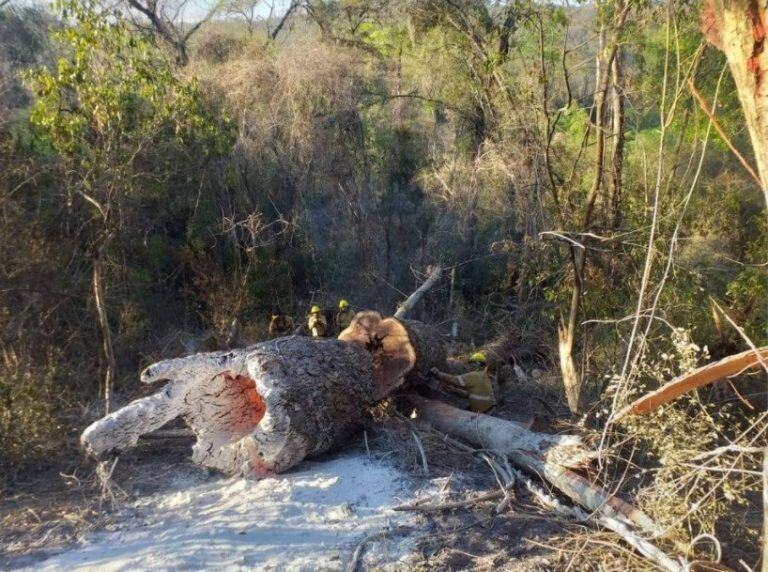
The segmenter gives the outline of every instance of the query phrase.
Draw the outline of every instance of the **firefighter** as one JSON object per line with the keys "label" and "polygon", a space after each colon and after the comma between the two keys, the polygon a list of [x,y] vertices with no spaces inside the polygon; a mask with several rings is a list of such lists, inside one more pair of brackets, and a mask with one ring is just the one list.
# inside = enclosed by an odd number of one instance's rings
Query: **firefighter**
{"label": "firefighter", "polygon": [[339,309],[335,317],[335,321],[336,327],[339,333],[348,327],[355,315],[354,311],[350,308],[349,303],[346,299],[340,299],[338,306]]}
{"label": "firefighter", "polygon": [[269,325],[269,334],[273,337],[279,337],[289,335],[291,334],[294,328],[293,320],[288,316],[279,308],[275,308],[271,316],[271,319]]}
{"label": "firefighter", "polygon": [[328,329],[328,323],[320,307],[316,305],[313,305],[310,310],[309,314],[307,317],[307,329],[313,338],[325,337]]}
{"label": "firefighter", "polygon": [[475,366],[476,370],[460,375],[453,375],[442,372],[436,368],[431,368],[430,373],[439,380],[444,387],[451,392],[467,398],[469,410],[483,413],[487,412],[497,404],[498,388],[493,375],[487,364],[487,358],[483,352],[475,352],[469,359],[470,364]]}

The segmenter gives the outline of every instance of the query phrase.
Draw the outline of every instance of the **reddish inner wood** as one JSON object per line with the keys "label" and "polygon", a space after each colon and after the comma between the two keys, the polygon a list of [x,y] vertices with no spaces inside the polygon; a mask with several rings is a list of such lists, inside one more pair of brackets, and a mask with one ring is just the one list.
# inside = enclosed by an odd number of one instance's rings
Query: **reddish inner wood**
{"label": "reddish inner wood", "polygon": [[229,372],[224,374],[226,398],[232,405],[232,413],[229,417],[231,421],[231,431],[239,436],[244,436],[250,433],[256,428],[266,412],[266,405],[257,390],[254,380],[247,376]]}

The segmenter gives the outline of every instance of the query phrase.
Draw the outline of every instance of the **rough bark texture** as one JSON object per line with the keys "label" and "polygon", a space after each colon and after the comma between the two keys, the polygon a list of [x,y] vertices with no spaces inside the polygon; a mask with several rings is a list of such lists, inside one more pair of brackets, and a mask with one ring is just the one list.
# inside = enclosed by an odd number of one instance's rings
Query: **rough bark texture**
{"label": "rough bark texture", "polygon": [[382,399],[400,387],[407,385],[416,385],[425,381],[430,368],[435,367],[444,370],[446,363],[446,350],[440,334],[433,328],[417,321],[393,318],[383,318],[380,313],[371,311],[357,313],[350,326],[339,335],[339,340],[356,344],[368,350],[373,357],[374,377],[376,381],[375,399]]}
{"label": "rough bark texture", "polygon": [[232,474],[262,474],[285,471],[308,456],[321,453],[344,441],[362,419],[374,393],[372,356],[360,347],[334,340],[314,340],[304,337],[286,337],[238,350],[200,354],[182,358],[162,361],[147,368],[142,374],[143,383],[170,380],[163,390],[152,396],[135,401],[89,426],[81,437],[82,445],[92,454],[100,456],[135,445],[140,436],[157,429],[172,419],[181,416],[198,437],[193,450],[193,461]]}

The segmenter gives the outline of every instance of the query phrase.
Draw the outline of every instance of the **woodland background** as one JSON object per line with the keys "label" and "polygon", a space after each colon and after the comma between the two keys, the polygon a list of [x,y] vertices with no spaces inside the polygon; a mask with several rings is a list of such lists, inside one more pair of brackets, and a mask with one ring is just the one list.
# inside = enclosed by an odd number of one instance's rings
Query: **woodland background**
{"label": "woodland background", "polygon": [[[333,308],[339,298],[387,313],[423,280],[430,265],[443,264],[447,278],[428,294],[418,317],[448,332],[458,322],[458,352],[484,346],[546,375],[549,404],[599,432],[606,414],[647,389],[698,365],[768,341],[765,202],[759,185],[738,158],[753,162],[741,107],[723,54],[706,42],[700,29],[699,3],[614,0],[568,4],[458,0],[300,0],[270,12],[253,0],[211,3],[200,21],[182,22],[178,3],[150,0],[103,3],[62,0],[51,9],[0,2],[0,467],[7,483],[48,468],[58,470],[78,461],[76,436],[102,409],[106,390],[120,403],[139,394],[137,373],[155,359],[262,340],[275,305],[301,320],[312,302]],[[730,474],[690,468],[690,458],[724,444],[766,442],[764,377],[750,376],[736,394],[728,387],[709,389],[607,435],[616,459],[604,479],[628,479],[645,510],[690,535],[726,526],[756,544],[759,531],[732,507],[749,505],[759,492],[758,457],[744,454],[719,458]],[[570,392],[564,391],[558,351],[573,356]],[[664,501],[689,490],[679,507]],[[712,109],[721,134],[703,110]]]}

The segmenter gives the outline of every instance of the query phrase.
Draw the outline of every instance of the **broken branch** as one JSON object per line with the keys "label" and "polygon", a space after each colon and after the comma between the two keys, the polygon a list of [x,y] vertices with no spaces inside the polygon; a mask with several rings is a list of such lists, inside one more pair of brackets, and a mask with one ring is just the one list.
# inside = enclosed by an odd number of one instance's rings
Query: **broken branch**
{"label": "broken branch", "polygon": [[768,346],[755,350],[751,349],[744,352],[727,357],[717,362],[712,363],[676,378],[654,391],[633,402],[618,412],[613,418],[614,422],[627,416],[650,413],[662,405],[669,402],[695,388],[701,387],[727,377],[732,376],[765,363],[768,359]]}

